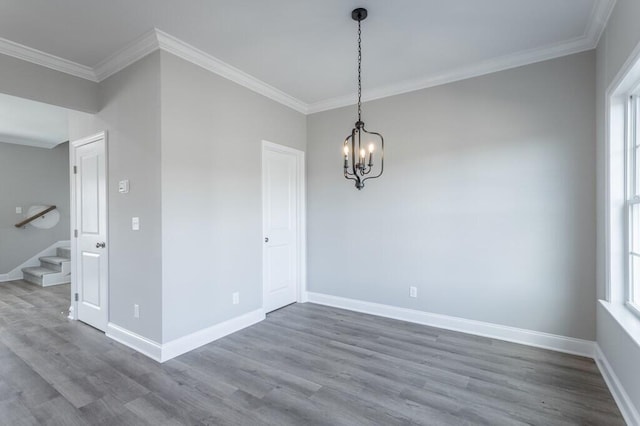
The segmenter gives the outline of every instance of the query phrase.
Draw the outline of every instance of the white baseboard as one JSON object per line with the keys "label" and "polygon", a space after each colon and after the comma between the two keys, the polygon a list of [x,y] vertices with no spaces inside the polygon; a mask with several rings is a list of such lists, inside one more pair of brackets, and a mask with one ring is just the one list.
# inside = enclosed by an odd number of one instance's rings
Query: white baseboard
{"label": "white baseboard", "polygon": [[161,344],[130,331],[113,323],[108,323],[106,332],[106,336],[147,356],[155,361],[162,362],[162,348]]}
{"label": "white baseboard", "polygon": [[257,323],[265,319],[265,314],[263,309],[258,309],[242,315],[174,340],[162,345],[162,352],[161,363],[204,345],[226,336]]}
{"label": "white baseboard", "polygon": [[625,420],[628,425],[640,425],[640,415],[638,410],[634,405],[633,401],[631,400],[605,356],[600,347],[596,343],[595,348],[595,354],[594,358],[597,365]]}
{"label": "white baseboard", "polygon": [[139,335],[115,324],[111,323],[107,325],[107,336],[141,353],[158,362],[165,362],[180,355],[262,321],[265,317],[263,309],[258,309],[242,315],[182,337],[164,344],[159,343]]}
{"label": "white baseboard", "polygon": [[49,256],[55,254],[57,247],[70,246],[70,240],[62,240],[54,243],[50,246],[38,253],[33,256],[21,264],[10,271],[6,273],[0,275],[0,282],[5,282],[10,281],[19,280],[23,278],[22,268],[36,266],[40,265],[39,257]]}
{"label": "white baseboard", "polygon": [[595,342],[591,341],[507,326],[444,315],[345,298],[329,295],[309,292],[307,295],[309,302],[385,317],[450,330],[522,344],[586,357],[593,358]]}

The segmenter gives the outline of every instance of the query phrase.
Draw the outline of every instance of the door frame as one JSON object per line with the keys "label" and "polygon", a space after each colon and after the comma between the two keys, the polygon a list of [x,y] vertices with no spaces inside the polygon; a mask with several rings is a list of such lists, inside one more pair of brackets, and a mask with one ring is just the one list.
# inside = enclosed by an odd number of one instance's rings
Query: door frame
{"label": "door frame", "polygon": [[[104,140],[105,168],[105,175],[106,189],[105,193],[106,209],[106,224],[105,222],[107,242],[109,241],[109,178],[108,155],[108,139],[107,130],[70,142],[69,147],[70,196],[70,230],[71,252],[71,273],[70,298],[71,302],[68,319],[78,320],[78,302],[75,298],[78,284],[77,280],[79,263],[78,260],[78,246],[74,231],[78,229],[77,217],[76,212],[77,208],[76,181],[77,174],[74,173],[76,150],[82,146],[100,140]],[[109,293],[109,268],[107,268],[106,276],[107,296]],[[109,297],[107,297],[105,309],[107,313],[107,323],[109,319]],[[110,244],[107,244],[107,259],[109,259]]]}
{"label": "door frame", "polygon": [[265,151],[279,152],[295,155],[297,172],[296,174],[297,184],[297,231],[296,245],[297,253],[296,302],[301,303],[308,302],[307,284],[306,231],[306,171],[305,152],[300,150],[265,140],[262,140],[261,149],[261,180],[262,202],[261,210],[262,220],[262,236],[261,240],[262,248],[262,307],[265,311],[266,289],[266,246],[263,241],[266,234],[265,210]]}

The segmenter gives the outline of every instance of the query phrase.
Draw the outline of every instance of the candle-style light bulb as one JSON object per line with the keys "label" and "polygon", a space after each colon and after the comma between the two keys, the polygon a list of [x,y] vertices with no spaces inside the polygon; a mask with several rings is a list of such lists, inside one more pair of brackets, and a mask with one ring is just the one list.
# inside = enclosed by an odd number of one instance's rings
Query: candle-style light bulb
{"label": "candle-style light bulb", "polygon": [[369,161],[368,166],[371,168],[373,165],[373,157],[372,157],[374,149],[374,144],[372,143],[370,144],[369,145]]}
{"label": "candle-style light bulb", "polygon": [[345,144],[344,149],[344,165],[345,173],[348,167],[348,157],[349,149],[347,144]]}
{"label": "candle-style light bulb", "polygon": [[364,148],[360,150],[360,154],[361,158],[363,158],[364,160],[365,156],[366,153]]}
{"label": "candle-style light bulb", "polygon": [[374,151],[375,147],[373,143],[372,143],[370,144],[369,145],[369,152],[372,153]]}

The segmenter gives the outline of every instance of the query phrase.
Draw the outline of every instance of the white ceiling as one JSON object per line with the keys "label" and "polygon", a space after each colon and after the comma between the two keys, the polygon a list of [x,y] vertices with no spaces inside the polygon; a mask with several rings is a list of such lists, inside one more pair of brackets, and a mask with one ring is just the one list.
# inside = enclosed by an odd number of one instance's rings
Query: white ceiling
{"label": "white ceiling", "polygon": [[373,98],[429,86],[589,49],[595,47],[615,0],[271,0],[267,1],[253,0],[2,0],[0,7],[0,37],[77,64],[90,75],[110,57],[150,31],[156,28],[294,98],[313,110],[352,102],[355,91],[356,25],[349,15],[353,8],[362,6],[369,9],[369,18],[363,22],[363,82],[365,98]]}
{"label": "white ceiling", "polygon": [[47,148],[52,148],[57,145],[68,140],[68,110],[58,107],[42,103],[6,95],[0,93],[0,142]]}

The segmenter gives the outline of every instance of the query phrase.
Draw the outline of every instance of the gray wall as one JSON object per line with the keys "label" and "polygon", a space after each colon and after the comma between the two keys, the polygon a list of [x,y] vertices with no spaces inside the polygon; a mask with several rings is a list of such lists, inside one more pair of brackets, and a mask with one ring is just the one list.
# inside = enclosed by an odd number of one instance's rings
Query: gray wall
{"label": "gray wall", "polygon": [[[52,149],[30,147],[0,142],[0,274],[8,272],[57,241],[70,239],[69,222],[69,176],[68,143],[61,144]],[[30,226],[18,229],[13,225],[26,217],[28,208],[33,205],[56,205],[60,216],[60,222],[51,229],[40,229]],[[23,214],[15,214],[15,207],[22,207]]]}
{"label": "gray wall", "polygon": [[[597,89],[598,159],[597,163],[598,179],[597,191],[598,237],[597,266],[598,298],[605,298],[605,210],[606,206],[605,193],[605,160],[606,156],[605,135],[606,100],[605,92],[635,47],[640,41],[640,27],[637,23],[637,19],[640,15],[640,3],[636,0],[618,0],[597,48]],[[607,310],[599,305],[598,315],[597,339],[598,343],[635,406],[640,410],[640,370],[637,363],[640,358],[640,348],[629,336]]]}
{"label": "gray wall", "polygon": [[[103,107],[96,116],[74,112],[70,116],[70,134],[72,140],[106,129],[109,135],[109,171],[110,321],[156,342],[167,342],[261,307],[262,234],[261,229],[261,139],[304,149],[306,137],[306,120],[303,115],[165,52],[156,52],[99,84]],[[129,194],[118,194],[117,182],[129,178],[131,188]],[[131,216],[140,216],[141,230],[136,232],[130,230]],[[140,304],[140,319],[133,319],[133,304]],[[232,305],[232,294],[240,291],[240,305]]]}
{"label": "gray wall", "polygon": [[[341,174],[341,143],[355,122],[355,106],[314,114],[308,118],[308,277],[310,291],[591,340],[595,337],[595,66],[595,54],[591,51],[425,90],[365,103],[363,117],[370,130],[382,132],[387,143],[385,175],[369,182],[360,193]],[[418,299],[409,299],[409,286],[418,286]]]}
{"label": "gray wall", "polygon": [[[155,52],[100,83],[100,91],[102,103],[100,113],[94,116],[81,113],[70,113],[70,137],[72,141],[104,130],[108,130],[109,264],[109,321],[145,337],[160,342],[162,331],[162,274],[161,208],[160,177],[160,53]],[[130,179],[130,191],[127,195],[118,193],[118,180]],[[140,231],[131,231],[131,219],[134,215],[140,218]],[[140,319],[133,318],[133,304],[140,304]]]}
{"label": "gray wall", "polygon": [[94,113],[99,110],[99,103],[98,84],[93,82],[8,56],[0,54],[0,92],[11,95],[86,112]]}
{"label": "gray wall", "polygon": [[[162,211],[163,267],[163,341],[166,342],[262,307],[261,140],[266,140],[304,150],[306,138],[306,120],[303,115],[168,53],[162,52]],[[232,294],[240,291],[240,305],[232,305]]]}

